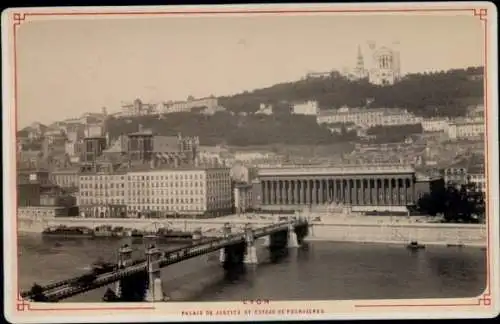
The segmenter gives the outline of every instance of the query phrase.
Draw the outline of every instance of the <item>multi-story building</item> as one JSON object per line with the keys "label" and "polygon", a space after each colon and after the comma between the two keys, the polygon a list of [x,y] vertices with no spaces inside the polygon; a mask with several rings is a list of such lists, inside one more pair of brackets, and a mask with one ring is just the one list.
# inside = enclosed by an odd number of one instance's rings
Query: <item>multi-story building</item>
{"label": "multi-story building", "polygon": [[191,137],[179,135],[175,136],[168,136],[156,135],[150,130],[144,130],[140,128],[139,132],[128,134],[127,138],[124,139],[120,145],[122,148],[126,146],[125,153],[131,161],[140,161],[147,162],[152,161],[155,157],[165,162],[172,161],[178,157],[182,157],[190,161],[193,161],[197,154],[199,143],[199,139],[197,136]]}
{"label": "multi-story building", "polygon": [[103,152],[106,147],[106,141],[107,141],[105,137],[90,137],[83,140],[81,161],[86,163],[90,163],[95,162],[98,157],[102,155]]}
{"label": "multi-story building", "polygon": [[17,207],[34,206],[40,206],[41,189],[41,185],[38,183],[18,183],[17,186]]}
{"label": "multi-story building", "polygon": [[54,206],[63,207],[68,209],[75,206],[77,202],[75,197],[68,194],[63,191],[59,186],[55,185],[49,186],[43,186],[40,196],[40,206]]}
{"label": "multi-story building", "polygon": [[168,167],[160,167],[151,169],[129,171],[127,175],[128,182],[127,201],[128,213],[136,217],[172,215],[178,216],[207,217],[229,214],[232,210],[232,204],[231,181],[229,168],[210,168],[189,166],[172,168]]}
{"label": "multi-story building", "polygon": [[203,109],[209,112],[214,112],[218,110],[218,99],[212,96],[211,97],[203,98],[196,99],[190,96],[186,101],[171,101],[163,103],[163,107],[162,111],[166,114],[170,113],[183,112],[187,112],[192,110],[196,108]]}
{"label": "multi-story building", "polygon": [[31,170],[27,169],[29,170],[18,170],[17,184],[36,183],[42,185],[49,185],[51,182],[50,178],[50,174],[48,170],[36,169],[38,170]]}
{"label": "multi-story building", "polygon": [[262,103],[261,103],[259,107],[258,111],[255,112],[255,114],[270,115],[274,114],[273,113],[273,106],[269,104],[270,105]]}
{"label": "multi-story building", "polygon": [[234,183],[233,194],[234,204],[234,208],[236,213],[244,213],[253,210],[253,186],[248,183]]}
{"label": "multi-story building", "polygon": [[89,124],[91,125],[87,125],[86,130],[85,128],[84,133],[85,137],[104,137],[105,135],[104,126],[100,124]]}
{"label": "multi-story building", "polygon": [[467,117],[470,118],[484,118],[484,105],[482,104],[479,105],[469,106],[467,110]]}
{"label": "multi-story building", "polygon": [[327,78],[331,76],[332,74],[332,72],[330,71],[328,72],[310,72],[306,74],[305,79],[318,78]]}
{"label": "multi-story building", "polygon": [[459,139],[475,139],[480,138],[484,136],[485,126],[485,122],[483,118],[477,118],[475,119],[467,119],[457,120],[450,122],[449,126],[448,133],[449,138],[454,140]]}
{"label": "multi-story building", "polygon": [[47,129],[43,135],[47,141],[49,145],[63,145],[66,141],[66,137],[64,133],[61,129]]}
{"label": "multi-story building", "polygon": [[22,206],[17,209],[19,219],[39,219],[37,220],[51,219],[57,217],[63,217],[68,216],[68,209],[64,207],[60,206]]}
{"label": "multi-story building", "polygon": [[301,115],[311,115],[315,116],[319,113],[319,109],[317,101],[305,101],[307,102],[295,103],[292,106],[292,114]]}
{"label": "multi-story building", "polygon": [[425,196],[423,195],[436,193],[444,189],[445,183],[444,179],[440,176],[430,176],[418,174],[417,173],[415,181],[415,202],[418,203],[419,199]]}
{"label": "multi-story building", "polygon": [[441,172],[445,183],[448,184],[462,185],[467,183],[468,175],[468,171],[466,167],[464,166],[457,165],[455,166],[454,166],[442,169],[442,171]]}
{"label": "multi-story building", "polygon": [[78,188],[79,186],[79,170],[78,168],[75,168],[71,169],[65,169],[53,171],[50,176],[51,180],[51,182],[61,187],[62,188]]}
{"label": "multi-story building", "polygon": [[140,128],[139,132],[133,133],[128,134],[127,147],[127,151],[129,159],[133,161],[151,161],[153,154],[153,134],[150,130],[144,131]]}
{"label": "multi-story building", "polygon": [[132,104],[123,104],[122,107],[122,112],[123,112],[121,116],[125,117],[125,116],[129,117],[138,116],[144,116],[151,115],[155,113],[155,106],[152,104],[147,104],[143,103],[140,99],[136,99]]}
{"label": "multi-story building", "polygon": [[126,172],[116,170],[110,165],[99,165],[94,168],[80,173],[79,180],[79,199],[80,215],[84,217],[100,218],[117,217],[126,217],[127,187],[128,184]]}
{"label": "multi-story building", "polygon": [[421,122],[423,131],[426,132],[447,132],[449,127],[449,119],[447,118],[429,118],[427,119],[423,119]]}
{"label": "multi-story building", "polygon": [[353,123],[364,128],[368,128],[376,126],[389,126],[400,125],[417,124],[421,123],[422,119],[421,117],[417,117],[405,110],[396,108],[370,108],[372,109],[352,108],[343,107],[336,110],[332,110],[320,111],[317,117],[317,123],[321,124],[325,123],[329,124],[344,123],[342,124]]}
{"label": "multi-story building", "polygon": [[476,184],[475,185],[477,190],[484,192],[486,192],[486,183],[484,165],[480,165],[478,166],[474,166],[468,169],[468,173],[467,177],[468,183]]}
{"label": "multi-story building", "polygon": [[30,140],[37,140],[41,139],[44,133],[47,129],[47,126],[37,122],[35,122],[30,125],[19,132],[21,136],[25,137]]}
{"label": "multi-story building", "polygon": [[75,141],[69,141],[65,143],[65,152],[70,158],[72,162],[78,162],[80,159],[83,152],[83,140],[79,140]]}

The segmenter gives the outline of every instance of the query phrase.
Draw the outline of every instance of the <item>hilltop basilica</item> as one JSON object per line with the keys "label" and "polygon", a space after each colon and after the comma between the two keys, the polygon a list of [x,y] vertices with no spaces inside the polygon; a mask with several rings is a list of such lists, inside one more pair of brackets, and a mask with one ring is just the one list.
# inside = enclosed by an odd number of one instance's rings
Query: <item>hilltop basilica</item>
{"label": "hilltop basilica", "polygon": [[376,42],[369,42],[367,50],[368,55],[366,60],[359,45],[355,69],[344,71],[344,75],[353,80],[368,79],[370,83],[378,85],[392,85],[400,79],[400,54],[396,49],[385,46],[377,47]]}

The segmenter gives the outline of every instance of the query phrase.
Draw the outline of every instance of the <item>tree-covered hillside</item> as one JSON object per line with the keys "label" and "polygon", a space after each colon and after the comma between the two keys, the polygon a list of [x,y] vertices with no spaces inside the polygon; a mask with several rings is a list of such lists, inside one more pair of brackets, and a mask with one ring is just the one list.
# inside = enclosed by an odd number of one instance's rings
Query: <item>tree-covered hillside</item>
{"label": "tree-covered hillside", "polygon": [[341,141],[342,136],[333,134],[325,127],[318,126],[314,117],[306,116],[281,115],[277,116],[257,115],[244,116],[232,115],[226,112],[220,112],[210,116],[193,113],[175,113],[169,114],[163,119],[147,116],[132,118],[128,120],[111,118],[106,122],[111,138],[116,138],[121,134],[137,131],[140,123],[144,128],[149,128],[161,135],[175,135],[179,132],[187,136],[199,136],[202,145],[208,145],[223,144],[235,146],[264,145],[275,143],[301,145],[320,144],[329,144]]}
{"label": "tree-covered hillside", "polygon": [[483,67],[472,67],[467,69],[458,69],[440,72],[407,75],[399,82],[390,86],[377,86],[369,83],[365,80],[357,81],[350,81],[334,71],[329,78],[313,78],[292,82],[279,84],[266,88],[243,93],[228,97],[219,97],[221,105],[234,112],[255,112],[261,103],[278,104],[283,101],[294,101],[317,100],[321,109],[339,108],[343,106],[354,107],[364,107],[367,101],[371,101],[370,107],[384,107],[405,108],[419,116],[463,116],[468,105],[482,103],[483,99]]}
{"label": "tree-covered hillside", "polygon": [[[140,124],[162,135],[175,135],[180,132],[185,135],[198,135],[203,145],[224,144],[238,146],[276,144],[309,145],[323,145],[353,140],[353,133],[331,134],[327,128],[316,123],[315,117],[290,115],[290,102],[306,100],[317,100],[321,108],[328,109],[344,106],[365,107],[368,100],[371,107],[395,107],[404,108],[418,116],[463,116],[468,105],[482,103],[483,91],[482,68],[470,68],[465,70],[455,70],[426,74],[414,74],[405,76],[400,82],[391,86],[382,87],[370,84],[366,81],[351,82],[335,72],[328,78],[307,79],[288,83],[278,84],[271,87],[226,97],[219,98],[220,104],[226,108],[229,112],[219,112],[211,116],[203,115],[196,112],[174,113],[163,116],[162,118],[147,116],[123,119],[110,118],[107,123],[112,139],[129,132],[137,131]],[[274,114],[270,116],[264,115],[252,115],[259,107],[261,103],[274,104]],[[389,133],[382,127],[370,130],[371,134],[383,135]],[[404,139],[405,135],[400,133],[409,127],[398,128],[398,138]],[[239,116],[240,112],[247,112],[248,116]],[[413,129],[407,134],[414,133]]]}

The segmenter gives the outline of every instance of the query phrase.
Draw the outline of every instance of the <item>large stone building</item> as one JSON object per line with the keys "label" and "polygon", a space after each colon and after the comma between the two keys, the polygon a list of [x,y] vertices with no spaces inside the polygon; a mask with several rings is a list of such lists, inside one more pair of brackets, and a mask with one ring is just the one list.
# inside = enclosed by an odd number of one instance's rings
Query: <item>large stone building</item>
{"label": "large stone building", "polygon": [[229,168],[218,167],[212,168],[189,166],[179,166],[174,168],[168,167],[143,170],[134,170],[127,173],[128,188],[127,201],[128,213],[133,217],[137,217],[149,215],[158,217],[169,216],[213,217],[232,213],[231,181]]}
{"label": "large stone building", "polygon": [[408,166],[358,166],[337,167],[327,166],[316,166],[269,168],[259,170],[260,185],[256,197],[261,208],[281,209],[285,208],[296,208],[307,205],[339,204],[353,206],[362,206],[369,211],[378,210],[405,209],[407,205],[413,205],[415,201],[415,185],[416,181],[415,170]]}
{"label": "large stone building", "polygon": [[394,43],[392,47],[384,46],[377,46],[375,42],[369,42],[367,50],[368,54],[368,60],[365,60],[361,49],[358,45],[358,50],[356,60],[356,65],[354,69],[349,69],[343,74],[348,78],[352,80],[368,79],[370,83],[378,85],[391,85],[400,80],[401,76],[400,59],[400,52],[396,49],[397,45]]}
{"label": "large stone building", "polygon": [[238,182],[233,184],[233,199],[234,211],[238,214],[253,210],[254,205],[253,198],[253,186],[249,183]]}
{"label": "large stone building", "polygon": [[317,117],[317,124],[325,124],[344,123],[342,124],[352,123],[363,128],[368,128],[376,126],[389,126],[415,124],[418,124],[422,122],[422,118],[416,116],[404,109],[392,108],[376,108],[366,109],[341,107],[340,109],[320,111]]}
{"label": "large stone building", "polygon": [[106,143],[107,141],[106,137],[102,136],[96,137],[90,137],[83,139],[82,154],[81,161],[87,163],[92,163],[96,161],[99,156],[101,156],[106,147]]}
{"label": "large stone building", "polygon": [[80,212],[83,217],[156,217],[175,216],[206,217],[227,214],[232,211],[231,188],[231,181],[229,168],[213,167],[214,168],[198,167],[191,165],[178,165],[174,167],[170,165],[162,165],[156,166],[152,163],[115,168],[111,165],[97,166],[93,169],[80,174]]}
{"label": "large stone building", "polygon": [[182,112],[186,112],[191,111],[196,108],[202,109],[209,111],[216,111],[218,108],[218,99],[212,96],[211,97],[203,98],[196,99],[190,96],[186,101],[170,101],[163,104],[162,112],[166,114],[171,113]]}
{"label": "large stone building", "polygon": [[303,102],[298,102],[293,104],[291,108],[291,113],[297,115],[310,115],[315,116],[319,113],[319,109],[318,102],[316,101],[307,101]]}
{"label": "large stone building", "polygon": [[478,139],[484,137],[485,127],[485,123],[484,118],[476,118],[474,119],[470,119],[456,120],[449,123],[448,134],[449,138],[453,140],[468,139]]}
{"label": "large stone building", "polygon": [[109,164],[95,165],[92,169],[83,169],[79,176],[79,199],[80,215],[84,217],[102,218],[113,217],[125,217],[126,213],[127,189],[127,177],[126,172],[117,170],[113,165]]}
{"label": "large stone building", "polygon": [[51,172],[50,177],[51,182],[63,188],[78,188],[79,178],[79,168],[69,168],[67,169],[62,169]]}

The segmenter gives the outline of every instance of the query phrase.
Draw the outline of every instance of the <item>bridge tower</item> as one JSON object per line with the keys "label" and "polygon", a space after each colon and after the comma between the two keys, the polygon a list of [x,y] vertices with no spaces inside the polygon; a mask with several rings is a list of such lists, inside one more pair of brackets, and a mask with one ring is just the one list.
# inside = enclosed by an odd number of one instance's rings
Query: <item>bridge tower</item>
{"label": "bridge tower", "polygon": [[[124,244],[119,248],[118,253],[118,267],[119,269],[124,268],[131,265],[133,261],[132,256],[133,249],[127,244]],[[122,294],[122,281],[120,280],[116,282],[115,289],[115,295],[120,298]]]}
{"label": "bridge tower", "polygon": [[299,247],[297,236],[297,235],[295,231],[295,222],[291,217],[290,219],[288,229],[288,247],[290,248],[294,248]]}
{"label": "bridge tower", "polygon": [[252,264],[256,264],[258,263],[257,252],[255,244],[255,238],[250,224],[246,224],[245,227],[246,252],[245,255],[244,263]]}
{"label": "bridge tower", "polygon": [[[232,230],[231,227],[230,223],[225,223],[223,228],[222,229],[223,237],[227,238],[228,237],[230,236]],[[219,253],[219,260],[222,264],[223,263],[225,262],[226,254],[225,248],[221,248]]]}
{"label": "bridge tower", "polygon": [[148,288],[147,288],[145,300],[149,302],[155,302],[164,300],[163,288],[162,287],[161,273],[158,260],[160,260],[162,253],[154,244],[151,244],[146,251],[147,266],[148,276]]}

